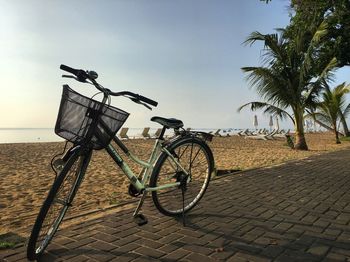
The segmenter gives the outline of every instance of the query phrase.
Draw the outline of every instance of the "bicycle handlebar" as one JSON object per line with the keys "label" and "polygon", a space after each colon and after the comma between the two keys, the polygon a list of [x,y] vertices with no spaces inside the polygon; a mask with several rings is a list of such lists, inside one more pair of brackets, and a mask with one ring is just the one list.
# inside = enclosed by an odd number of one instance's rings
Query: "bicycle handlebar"
{"label": "bicycle handlebar", "polygon": [[72,74],[76,76],[77,80],[81,82],[85,82],[89,77],[89,75],[84,70],[80,69],[75,69],[65,65],[61,64],[60,66],[60,70],[61,69]]}
{"label": "bicycle handlebar", "polygon": [[[94,78],[90,76],[89,71],[85,71],[81,69],[75,69],[71,67],[61,64],[60,69],[75,75],[75,79],[81,82],[86,82],[87,79],[91,81],[94,86],[99,90],[107,94],[107,95],[116,96],[125,96],[129,98],[134,102],[142,104],[141,102],[148,104],[155,107],[158,105],[158,102],[138,94],[133,93],[128,91],[116,92],[112,92],[111,90],[104,88],[96,82],[95,78],[97,78],[97,73],[94,72],[96,77]],[[145,105],[148,109],[149,107]]]}

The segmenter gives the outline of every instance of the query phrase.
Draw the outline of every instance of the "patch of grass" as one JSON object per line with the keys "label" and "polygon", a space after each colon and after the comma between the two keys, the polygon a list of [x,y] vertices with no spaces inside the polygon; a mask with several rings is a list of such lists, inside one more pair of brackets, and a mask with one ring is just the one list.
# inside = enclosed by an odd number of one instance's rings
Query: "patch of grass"
{"label": "patch of grass", "polygon": [[2,234],[0,236],[0,250],[2,249],[6,249],[15,247],[17,244],[22,243],[26,240],[25,238],[15,233],[11,232],[6,232],[8,233]]}
{"label": "patch of grass", "polygon": [[350,142],[350,137],[340,137],[340,140],[343,141]]}
{"label": "patch of grass", "polygon": [[13,242],[1,241],[0,241],[0,249],[14,248],[13,247],[17,244]]}

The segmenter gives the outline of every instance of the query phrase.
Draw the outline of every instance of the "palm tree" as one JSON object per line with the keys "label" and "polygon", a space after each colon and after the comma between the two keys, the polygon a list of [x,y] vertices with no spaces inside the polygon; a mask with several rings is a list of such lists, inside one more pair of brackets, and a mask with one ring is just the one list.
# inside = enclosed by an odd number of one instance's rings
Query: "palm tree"
{"label": "palm tree", "polygon": [[[251,86],[255,88],[258,94],[262,97],[263,101],[254,102],[250,102],[241,106],[238,111],[245,107],[250,106],[251,110],[264,109],[266,113],[276,114],[282,118],[290,118],[294,124],[296,137],[295,149],[304,150],[309,150],[304,135],[304,112],[306,107],[313,107],[322,88],[322,83],[332,78],[332,71],[336,66],[337,62],[335,58],[331,59],[328,63],[320,63],[318,59],[319,53],[319,47],[322,37],[327,34],[326,25],[323,21],[311,35],[313,37],[308,37],[310,33],[301,31],[292,37],[286,35],[286,30],[282,29],[278,30],[279,34],[262,34],[258,32],[253,32],[247,39],[245,43],[253,45],[256,41],[263,41],[265,46],[263,56],[263,61],[265,66],[257,67],[242,67],[243,72],[247,73],[247,79]],[[288,111],[292,111],[291,115]]]}
{"label": "palm tree", "polygon": [[340,122],[350,113],[350,103],[345,108],[345,94],[350,93],[350,86],[345,84],[345,82],[335,87],[332,91],[328,85],[325,85],[325,89],[322,95],[322,101],[316,104],[316,112],[312,113],[311,116],[316,119],[323,123],[326,123],[330,125],[335,135],[336,143],[338,144],[340,143],[339,134],[337,127],[338,119]]}

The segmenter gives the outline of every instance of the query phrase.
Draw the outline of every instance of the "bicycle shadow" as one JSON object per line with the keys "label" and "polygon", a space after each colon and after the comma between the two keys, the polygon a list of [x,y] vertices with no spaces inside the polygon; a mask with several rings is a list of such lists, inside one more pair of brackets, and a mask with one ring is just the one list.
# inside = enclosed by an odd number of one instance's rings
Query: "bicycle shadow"
{"label": "bicycle shadow", "polygon": [[[267,220],[262,218],[252,216],[247,213],[242,215],[228,215],[211,212],[200,213],[196,211],[186,214],[186,226],[182,227],[182,217],[173,218],[177,223],[174,225],[177,230],[170,234],[177,234],[183,230],[189,233],[181,233],[185,236],[168,244],[175,250],[189,245],[196,249],[206,248],[212,250],[212,255],[232,256],[237,252],[267,259],[275,259],[286,252],[288,256],[282,257],[287,260],[291,259],[294,261],[321,261],[325,256],[311,253],[307,253],[308,249],[316,245],[333,247],[341,249],[348,250],[349,243],[333,239],[329,239],[313,234],[303,233],[301,234],[291,233],[271,227],[271,224],[277,224],[282,221],[272,218]],[[158,261],[172,262],[176,260],[162,258],[158,259],[131,252],[122,252],[115,249],[110,251],[85,246],[70,250],[57,248],[51,249],[43,255],[39,261],[55,261],[69,259],[82,255],[92,259],[102,260],[106,257],[117,257],[129,261],[139,258]],[[307,226],[307,224],[291,220],[286,219],[282,222],[298,226]],[[310,230],[316,231],[323,230],[321,226],[311,225]],[[236,220],[245,221],[247,222],[235,224],[227,221],[234,221]],[[191,236],[193,232],[199,232],[199,236],[195,235]],[[247,235],[251,235],[252,239],[247,239]],[[59,254],[60,258],[55,257],[55,254]],[[203,237],[207,241],[200,241]],[[141,227],[140,231],[145,231]]]}
{"label": "bicycle shadow", "polygon": [[[278,224],[282,221],[274,219],[264,219],[247,215],[222,215],[215,213],[196,214],[195,213],[186,215],[186,228],[197,232],[201,232],[206,238],[211,239],[205,246],[218,252],[224,252],[233,254],[238,251],[245,254],[273,260],[279,256],[284,255],[281,261],[285,260],[300,261],[319,261],[325,258],[326,255],[330,254],[333,248],[337,249],[340,254],[335,255],[349,260],[349,241],[341,241],[336,238],[324,236],[315,232],[321,232],[325,229],[320,226],[306,224],[292,220],[284,219],[284,223],[307,228],[311,231],[299,233],[289,233],[284,230],[275,229],[271,227],[270,223],[274,223]],[[234,225],[216,221],[219,219],[229,220],[242,219],[247,220],[247,223]],[[198,221],[202,221],[202,219],[210,220],[207,226],[197,225]],[[180,247],[185,244],[180,242],[172,243]],[[176,218],[177,221],[182,224],[182,218]],[[253,237],[249,240],[245,238],[249,234]],[[318,252],[317,248],[324,249],[324,252]],[[197,244],[191,244],[200,247],[204,245]],[[315,253],[309,252],[314,247]]]}

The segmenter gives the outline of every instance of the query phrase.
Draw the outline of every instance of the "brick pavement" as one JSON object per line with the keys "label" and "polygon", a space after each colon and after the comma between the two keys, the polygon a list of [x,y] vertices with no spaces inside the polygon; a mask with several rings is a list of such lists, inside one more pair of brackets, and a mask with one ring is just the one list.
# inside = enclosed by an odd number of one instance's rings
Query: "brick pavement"
{"label": "brick pavement", "polygon": [[[142,227],[135,226],[131,219],[133,210],[126,210],[72,226],[63,230],[59,231],[41,261],[180,261],[259,261],[350,261],[350,150],[344,150],[297,161],[274,167],[247,171],[239,174],[225,176],[212,181],[206,194],[197,207],[187,215],[187,227],[182,226],[181,220],[163,216],[156,211],[149,198],[144,208],[149,223]],[[0,260],[9,261],[25,261],[24,246],[15,249],[0,252]]]}

